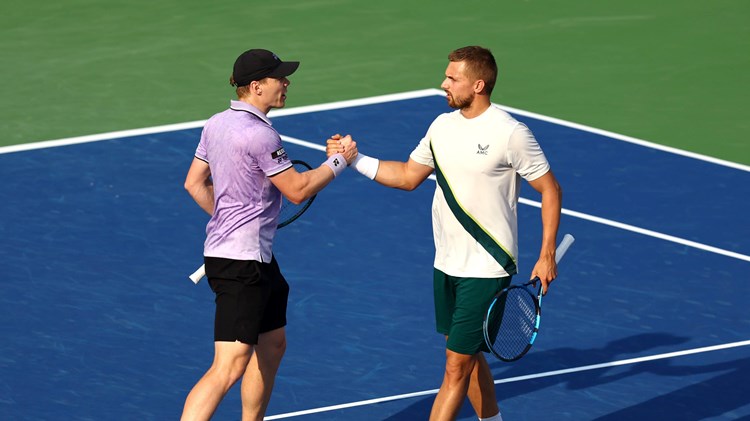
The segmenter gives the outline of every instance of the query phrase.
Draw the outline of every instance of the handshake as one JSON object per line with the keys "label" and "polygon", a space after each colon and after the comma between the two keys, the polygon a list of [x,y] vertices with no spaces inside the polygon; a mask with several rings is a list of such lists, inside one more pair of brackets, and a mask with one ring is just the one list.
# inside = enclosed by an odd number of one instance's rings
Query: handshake
{"label": "handshake", "polygon": [[380,160],[359,153],[356,143],[349,135],[343,136],[336,134],[327,140],[326,145],[326,152],[329,159],[332,155],[340,154],[346,159],[347,165],[368,178],[382,183],[382,180],[376,180],[376,176],[380,165]]}
{"label": "handshake", "polygon": [[336,154],[342,154],[346,160],[348,165],[351,165],[358,155],[358,150],[355,141],[348,135],[342,137],[340,134],[336,134],[327,140],[326,149],[326,153],[329,158]]}

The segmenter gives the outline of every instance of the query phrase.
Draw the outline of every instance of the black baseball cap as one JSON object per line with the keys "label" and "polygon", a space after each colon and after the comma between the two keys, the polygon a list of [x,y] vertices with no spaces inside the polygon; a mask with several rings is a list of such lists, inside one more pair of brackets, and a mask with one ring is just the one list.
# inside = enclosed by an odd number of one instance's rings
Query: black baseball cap
{"label": "black baseball cap", "polygon": [[242,53],[237,59],[234,64],[233,71],[233,79],[237,87],[248,85],[253,81],[258,81],[264,78],[269,77],[279,78],[288,76],[295,72],[300,63],[297,61],[282,62],[276,54],[264,49],[252,49]]}

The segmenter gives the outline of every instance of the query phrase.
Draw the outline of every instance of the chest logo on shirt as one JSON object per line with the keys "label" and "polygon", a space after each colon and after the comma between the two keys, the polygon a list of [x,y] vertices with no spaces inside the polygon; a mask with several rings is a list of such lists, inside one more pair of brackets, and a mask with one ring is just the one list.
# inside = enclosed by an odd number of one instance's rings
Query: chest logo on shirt
{"label": "chest logo on shirt", "polygon": [[272,153],[271,156],[272,159],[276,159],[278,163],[284,162],[282,161],[286,158],[286,153],[284,149],[285,148],[280,148]]}
{"label": "chest logo on shirt", "polygon": [[488,155],[488,149],[490,145],[489,144],[483,147],[482,146],[481,144],[478,144],[478,150],[476,154],[484,155]]}

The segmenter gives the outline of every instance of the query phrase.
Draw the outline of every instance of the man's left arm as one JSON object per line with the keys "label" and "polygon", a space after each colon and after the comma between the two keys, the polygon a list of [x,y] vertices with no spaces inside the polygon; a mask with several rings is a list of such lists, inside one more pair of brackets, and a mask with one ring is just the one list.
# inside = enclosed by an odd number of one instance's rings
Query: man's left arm
{"label": "man's left arm", "polygon": [[562,197],[562,190],[554,175],[551,170],[542,176],[529,182],[532,187],[541,194],[542,198],[541,215],[543,228],[542,241],[539,258],[535,265],[531,275],[532,278],[538,276],[542,282],[543,288],[543,293],[546,294],[549,284],[554,280],[557,275],[557,266],[555,261],[556,239],[560,221]]}

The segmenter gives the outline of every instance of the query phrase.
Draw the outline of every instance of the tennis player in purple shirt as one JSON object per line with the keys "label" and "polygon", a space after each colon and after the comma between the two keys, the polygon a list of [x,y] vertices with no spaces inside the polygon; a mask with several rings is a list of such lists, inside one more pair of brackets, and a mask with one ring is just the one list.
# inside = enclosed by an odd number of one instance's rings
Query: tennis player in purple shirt
{"label": "tennis player in purple shirt", "polygon": [[230,108],[213,116],[207,121],[185,182],[185,187],[197,204],[211,216],[206,228],[207,237],[204,246],[204,261],[209,284],[216,296],[215,333],[215,356],[211,367],[192,389],[185,402],[181,420],[208,420],[232,385],[241,378],[242,420],[262,420],[269,402],[276,374],[285,350],[286,311],[289,286],[280,271],[272,250],[282,195],[294,203],[300,203],[323,189],[353,161],[357,154],[356,143],[342,153],[330,157],[319,168],[301,173],[295,170],[282,145],[280,137],[267,116],[271,109],[284,107],[290,76],[299,67],[299,62],[284,62],[271,52],[260,48],[243,52],[236,60],[230,82],[236,89],[238,100],[230,102]]}

